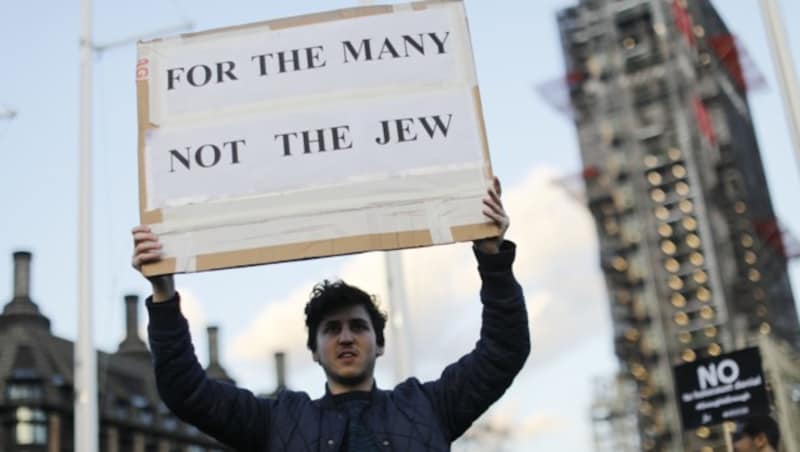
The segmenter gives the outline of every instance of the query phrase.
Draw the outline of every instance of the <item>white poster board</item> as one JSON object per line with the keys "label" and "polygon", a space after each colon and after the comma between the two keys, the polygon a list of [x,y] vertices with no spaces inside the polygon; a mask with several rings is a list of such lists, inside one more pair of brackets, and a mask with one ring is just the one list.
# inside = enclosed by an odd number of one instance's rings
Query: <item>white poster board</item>
{"label": "white poster board", "polygon": [[489,156],[465,13],[462,1],[432,1],[398,5],[361,7],[185,35],[139,43],[138,65],[140,210],[142,223],[150,225],[162,241],[165,260],[145,268],[147,274],[180,273],[374,250],[386,250],[471,240],[496,235],[496,228],[483,218],[481,200],[491,179]]}

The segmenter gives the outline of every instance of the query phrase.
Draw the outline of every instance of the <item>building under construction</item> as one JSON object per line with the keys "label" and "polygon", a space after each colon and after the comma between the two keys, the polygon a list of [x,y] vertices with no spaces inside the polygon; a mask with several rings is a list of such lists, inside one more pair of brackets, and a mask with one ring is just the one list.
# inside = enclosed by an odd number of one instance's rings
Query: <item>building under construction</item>
{"label": "building under construction", "polygon": [[620,363],[620,375],[609,380],[593,408],[598,449],[609,443],[609,450],[727,450],[722,426],[683,432],[673,389],[673,366],[759,343],[760,336],[800,350],[800,327],[787,273],[787,258],[779,224],[773,211],[749,109],[746,83],[736,42],[709,0],[581,0],[578,5],[558,12],[558,20],[566,63],[566,77],[583,160],[588,203],[597,227],[614,328],[615,351]]}

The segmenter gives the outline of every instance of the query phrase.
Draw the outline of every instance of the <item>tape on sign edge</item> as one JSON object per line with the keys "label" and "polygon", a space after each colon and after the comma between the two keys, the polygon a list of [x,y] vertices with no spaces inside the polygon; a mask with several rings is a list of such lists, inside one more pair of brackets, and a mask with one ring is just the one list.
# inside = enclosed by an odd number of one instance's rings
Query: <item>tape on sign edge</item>
{"label": "tape on sign edge", "polygon": [[158,124],[152,126],[160,128],[195,127],[204,123],[218,123],[222,120],[228,121],[256,116],[263,114],[300,113],[315,108],[323,108],[328,105],[341,105],[344,101],[356,104],[368,102],[373,103],[382,99],[391,100],[403,99],[407,96],[455,95],[461,93],[465,96],[470,96],[476,85],[473,77],[463,80],[450,80],[412,84],[396,84],[366,89],[361,89],[287,98],[276,100],[266,100],[188,113],[172,113],[166,117],[159,118]]}
{"label": "tape on sign edge", "polygon": [[191,273],[197,271],[197,257],[193,255],[189,255],[187,256],[176,256],[176,262],[175,267],[176,273]]}
{"label": "tape on sign edge", "polygon": [[444,206],[441,200],[425,201],[423,205],[425,212],[426,220],[430,231],[433,243],[438,244],[449,243],[453,242],[453,237],[450,225],[447,221],[447,215],[443,212]]}
{"label": "tape on sign edge", "polygon": [[[176,232],[182,227],[179,223],[193,222],[195,226],[205,229],[220,226],[256,222],[266,217],[275,218],[293,217],[316,214],[326,214],[400,205],[409,203],[422,206],[431,200],[454,199],[469,197],[482,198],[486,183],[482,177],[485,166],[484,161],[476,161],[468,166],[464,166],[457,171],[444,167],[442,171],[432,171],[399,178],[322,186],[309,189],[287,192],[276,192],[254,197],[231,198],[214,204],[209,208],[203,207],[204,211],[213,211],[210,215],[218,220],[214,221],[198,216],[198,207],[191,205],[162,208],[158,210],[164,227],[172,227],[169,232]],[[396,187],[408,184],[410,180],[417,180],[416,185],[425,184],[426,190],[423,195],[413,192],[402,198],[397,198]],[[338,194],[335,200],[317,196],[316,193],[334,193]],[[445,184],[431,185],[435,180],[447,180]],[[302,205],[286,201],[293,199],[303,201]],[[306,198],[321,199],[314,201],[305,201]],[[369,190],[370,186],[376,188]]]}
{"label": "tape on sign edge", "polygon": [[478,195],[474,194],[467,197],[433,202],[427,205],[421,202],[411,206],[372,207],[355,210],[336,211],[321,215],[316,214],[278,219],[262,217],[253,222],[197,228],[197,222],[184,224],[166,223],[152,226],[153,232],[159,236],[164,247],[165,254],[171,257],[227,252],[240,249],[251,249],[307,242],[322,243],[345,236],[368,236],[372,234],[380,234],[382,242],[365,245],[373,249],[395,248],[404,246],[390,241],[394,234],[402,234],[422,230],[430,234],[432,245],[455,241],[452,225],[476,224],[486,220],[476,210]]}
{"label": "tape on sign edge", "polygon": [[[308,258],[317,258],[366,252],[377,250],[389,250],[413,248],[433,245],[428,230],[419,230],[400,233],[368,234],[316,241],[311,241],[216,253],[211,253],[198,255],[197,262],[197,271],[202,271],[293,261]],[[390,244],[397,244],[396,247],[375,246],[374,244]]]}

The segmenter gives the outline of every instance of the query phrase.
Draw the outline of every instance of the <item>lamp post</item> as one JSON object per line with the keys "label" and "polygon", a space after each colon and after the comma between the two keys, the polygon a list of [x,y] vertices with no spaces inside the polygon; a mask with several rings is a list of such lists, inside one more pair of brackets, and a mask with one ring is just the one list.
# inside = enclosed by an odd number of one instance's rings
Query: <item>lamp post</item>
{"label": "lamp post", "polygon": [[93,333],[93,314],[91,283],[92,279],[91,256],[91,197],[92,179],[91,169],[92,159],[91,136],[92,66],[92,38],[91,34],[92,6],[91,0],[81,0],[80,63],[80,77],[79,192],[78,247],[78,338],[75,345],[74,359],[75,375],[75,397],[74,401],[75,423],[75,433],[74,438],[76,451],[97,452],[98,448],[97,375],[97,367]]}
{"label": "lamp post", "polygon": [[[99,46],[93,45],[92,32],[92,0],[81,0],[80,57],[79,177],[78,260],[78,336],[74,350],[74,445],[77,452],[97,452],[99,436],[97,365],[93,331],[92,264],[92,147],[91,125],[92,121],[92,57],[95,50],[100,51],[134,42],[144,36],[130,37]],[[155,33],[166,33],[194,27],[192,23],[186,23],[181,26],[159,31]]]}
{"label": "lamp post", "polygon": [[761,8],[779,81],[781,86],[782,96],[789,126],[791,137],[795,150],[798,165],[800,165],[800,90],[785,31],[781,18],[779,8],[776,0],[760,0]]}

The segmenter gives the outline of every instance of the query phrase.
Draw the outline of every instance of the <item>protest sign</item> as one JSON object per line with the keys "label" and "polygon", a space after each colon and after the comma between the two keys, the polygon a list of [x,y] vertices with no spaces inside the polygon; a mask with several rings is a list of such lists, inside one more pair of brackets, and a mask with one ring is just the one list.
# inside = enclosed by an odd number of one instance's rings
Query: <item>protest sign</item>
{"label": "protest sign", "polygon": [[705,425],[710,425],[754,415],[769,415],[770,410],[760,354],[758,348],[750,348],[677,366],[674,371],[677,395],[684,429],[692,429]]}
{"label": "protest sign", "polygon": [[140,210],[142,223],[150,225],[162,241],[165,259],[144,269],[146,274],[180,273],[374,250],[386,250],[471,240],[495,235],[498,230],[483,217],[481,200],[491,179],[489,155],[464,7],[461,1],[429,1],[410,4],[354,8],[185,35],[139,43],[138,67]]}

